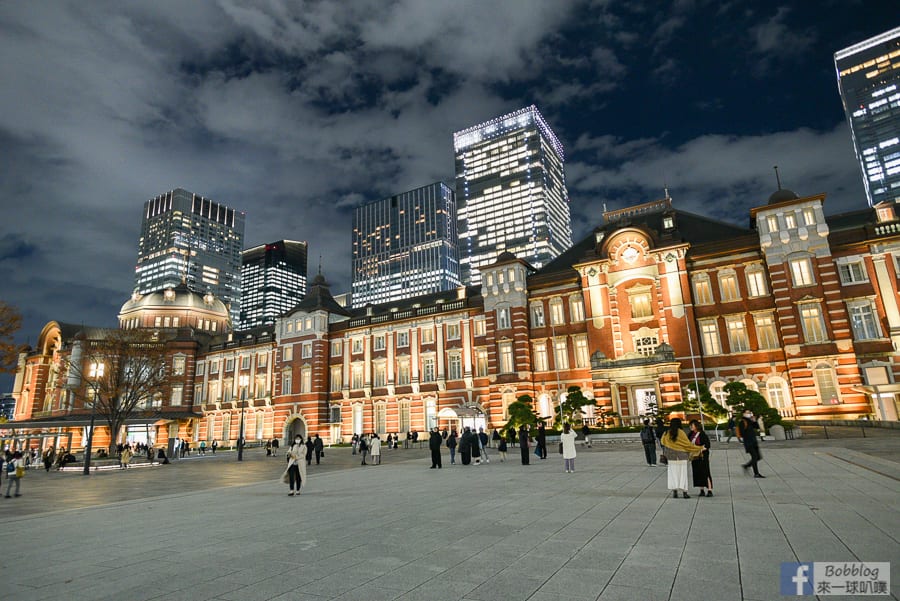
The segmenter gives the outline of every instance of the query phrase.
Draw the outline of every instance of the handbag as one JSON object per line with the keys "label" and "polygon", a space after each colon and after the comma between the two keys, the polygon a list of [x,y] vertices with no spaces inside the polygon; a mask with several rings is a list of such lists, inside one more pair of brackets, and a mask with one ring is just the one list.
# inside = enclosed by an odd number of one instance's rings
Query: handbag
{"label": "handbag", "polygon": [[668,465],[668,459],[666,455],[662,453],[659,457],[659,463],[663,465]]}
{"label": "handbag", "polygon": [[23,478],[25,474],[25,467],[23,466],[17,466],[15,470],[15,476],[18,478]]}
{"label": "handbag", "polygon": [[558,448],[558,452],[559,454],[563,454],[563,444],[564,443],[560,442]]}
{"label": "handbag", "polygon": [[536,446],[534,452],[534,454],[538,457],[542,456],[541,455],[541,451],[539,446]]}

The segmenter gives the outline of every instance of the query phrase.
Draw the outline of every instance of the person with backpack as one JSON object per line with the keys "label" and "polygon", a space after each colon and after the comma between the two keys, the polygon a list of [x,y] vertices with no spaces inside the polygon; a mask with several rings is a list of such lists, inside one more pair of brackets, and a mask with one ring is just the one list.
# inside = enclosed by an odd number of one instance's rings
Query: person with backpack
{"label": "person with backpack", "polygon": [[16,451],[13,456],[12,460],[7,462],[7,485],[5,498],[11,498],[10,493],[14,482],[15,484],[15,497],[20,497],[20,483],[25,474],[25,465],[21,451]]}
{"label": "person with backpack", "polygon": [[366,461],[366,457],[368,450],[368,443],[365,435],[360,435],[358,443],[358,448],[359,452],[362,457],[361,465],[367,465]]}
{"label": "person with backpack", "polygon": [[640,437],[645,454],[646,461],[648,466],[656,467],[657,461],[656,445],[657,437],[649,419],[644,419],[643,422],[644,425],[640,433]]}
{"label": "person with backpack", "polygon": [[453,429],[447,437],[446,444],[449,450],[450,456],[450,461],[451,465],[455,465],[457,463],[455,461],[458,437],[455,429]]}

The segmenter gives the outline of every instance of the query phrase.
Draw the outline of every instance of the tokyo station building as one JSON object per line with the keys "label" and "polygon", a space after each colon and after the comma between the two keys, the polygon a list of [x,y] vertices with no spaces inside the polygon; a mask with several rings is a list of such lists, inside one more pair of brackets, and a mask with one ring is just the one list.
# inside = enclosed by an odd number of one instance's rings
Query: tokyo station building
{"label": "tokyo station building", "polygon": [[[482,269],[482,284],[353,310],[336,303],[321,272],[312,280],[305,299],[269,327],[246,332],[213,331],[212,309],[226,325],[229,311],[184,289],[179,323],[166,318],[166,294],[144,305],[132,298],[120,314],[120,327],[152,327],[170,334],[171,368],[179,374],[174,391],[129,424],[128,438],[160,443],[168,436],[236,444],[242,412],[247,443],[317,433],[328,442],[346,441],[357,432],[394,433],[466,425],[500,427],[507,421],[507,406],[525,393],[533,397],[538,414],[550,416],[561,392],[576,385],[603,410],[617,413],[620,424],[636,424],[652,402],[664,407],[680,403],[683,388],[697,379],[724,405],[724,384],[738,381],[759,392],[786,417],[797,421],[865,418],[896,421],[900,379],[900,296],[900,219],[892,202],[826,218],[824,193],[801,198],[789,190],[777,190],[764,205],[751,209],[747,228],[678,210],[669,198],[604,213],[601,226],[538,271],[509,252]],[[76,338],[103,335],[101,330],[49,323],[35,349],[21,355],[13,394],[18,401],[13,424],[17,438],[66,431],[77,449],[84,442],[86,409],[66,400],[67,389],[80,384],[58,376],[59,362],[71,353]],[[201,322],[191,316],[195,307],[205,312]],[[96,446],[106,446],[98,429]]]}

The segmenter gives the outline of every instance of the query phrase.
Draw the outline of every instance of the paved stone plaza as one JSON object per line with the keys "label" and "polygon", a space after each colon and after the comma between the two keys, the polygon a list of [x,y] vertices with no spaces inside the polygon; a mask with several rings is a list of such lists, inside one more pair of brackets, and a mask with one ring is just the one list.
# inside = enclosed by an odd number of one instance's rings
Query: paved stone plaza
{"label": "paved stone plaza", "polygon": [[489,466],[451,466],[445,453],[443,470],[428,470],[427,449],[385,451],[382,466],[362,468],[347,449],[329,449],[323,465],[310,467],[310,483],[301,497],[287,497],[287,487],[278,481],[284,458],[268,459],[255,449],[239,464],[232,453],[184,460],[173,465],[94,474],[30,472],[23,481],[23,498],[1,500],[4,549],[0,598],[19,601],[262,600],[533,600],[767,600],[779,598],[780,561],[891,561],[893,599],[900,595],[900,513],[896,504],[900,487],[900,436],[884,434],[870,439],[763,443],[762,480],[746,477],[739,466],[746,458],[738,444],[716,444],[712,458],[715,498],[672,499],[666,489],[666,468],[647,468],[639,444],[603,444],[579,451],[576,474],[565,474],[558,454],[522,467],[516,448],[502,465],[494,453]]}

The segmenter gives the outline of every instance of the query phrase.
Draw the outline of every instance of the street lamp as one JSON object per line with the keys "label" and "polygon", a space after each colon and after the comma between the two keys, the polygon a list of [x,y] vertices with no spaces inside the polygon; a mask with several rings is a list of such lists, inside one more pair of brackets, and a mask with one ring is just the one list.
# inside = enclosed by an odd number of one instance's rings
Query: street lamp
{"label": "street lamp", "polygon": [[245,375],[239,376],[239,381],[241,401],[241,412],[238,443],[238,452],[237,461],[243,461],[244,434],[244,409],[246,402],[247,387],[249,382],[249,376]]}
{"label": "street lamp", "polygon": [[91,404],[91,411],[89,431],[85,453],[83,471],[83,475],[90,475],[90,468],[92,449],[92,445],[95,423],[95,415],[96,399]]}

